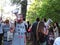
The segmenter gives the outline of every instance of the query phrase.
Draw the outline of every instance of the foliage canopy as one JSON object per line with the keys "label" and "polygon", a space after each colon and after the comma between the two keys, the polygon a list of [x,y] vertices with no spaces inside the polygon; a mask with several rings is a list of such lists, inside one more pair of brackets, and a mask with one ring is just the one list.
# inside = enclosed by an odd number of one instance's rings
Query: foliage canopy
{"label": "foliage canopy", "polygon": [[32,22],[34,22],[37,17],[41,18],[40,19],[44,18],[44,17],[48,19],[49,18],[50,18],[55,22],[56,21],[60,22],[60,0],[34,0],[36,1],[32,4],[27,12],[27,19],[31,21]]}

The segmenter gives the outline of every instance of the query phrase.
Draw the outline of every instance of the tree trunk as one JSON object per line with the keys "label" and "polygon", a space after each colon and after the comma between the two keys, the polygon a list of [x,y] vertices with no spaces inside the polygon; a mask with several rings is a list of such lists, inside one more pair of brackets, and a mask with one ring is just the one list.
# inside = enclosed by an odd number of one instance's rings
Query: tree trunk
{"label": "tree trunk", "polygon": [[27,0],[23,0],[25,1],[22,1],[21,6],[21,13],[22,13],[24,18],[26,19],[26,15],[27,9]]}

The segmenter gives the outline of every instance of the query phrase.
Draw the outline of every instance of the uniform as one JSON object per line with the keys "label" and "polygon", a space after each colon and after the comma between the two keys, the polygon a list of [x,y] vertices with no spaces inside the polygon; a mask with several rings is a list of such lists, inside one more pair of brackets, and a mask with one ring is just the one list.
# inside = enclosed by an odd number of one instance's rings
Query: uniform
{"label": "uniform", "polygon": [[18,24],[17,22],[15,29],[14,37],[12,43],[12,45],[26,45],[26,43],[25,32],[26,32],[24,23],[23,23]]}
{"label": "uniform", "polygon": [[10,29],[10,25],[8,24],[4,24],[3,27],[4,34],[3,37],[3,45],[11,45],[11,41],[8,41],[7,38],[7,33]]}

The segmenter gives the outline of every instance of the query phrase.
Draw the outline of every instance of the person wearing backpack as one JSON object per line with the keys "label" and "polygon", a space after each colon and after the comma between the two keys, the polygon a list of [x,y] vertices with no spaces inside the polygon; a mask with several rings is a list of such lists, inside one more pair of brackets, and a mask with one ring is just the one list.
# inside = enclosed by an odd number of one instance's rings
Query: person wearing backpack
{"label": "person wearing backpack", "polygon": [[43,23],[42,21],[38,23],[36,32],[37,40],[39,43],[39,45],[46,45],[46,35],[48,34],[48,30],[45,29],[44,21]]}
{"label": "person wearing backpack", "polygon": [[18,17],[17,21],[15,25],[14,36],[14,37],[12,41],[12,45],[26,45],[26,30],[25,25],[23,21],[23,17],[22,14],[19,14],[19,19]]}

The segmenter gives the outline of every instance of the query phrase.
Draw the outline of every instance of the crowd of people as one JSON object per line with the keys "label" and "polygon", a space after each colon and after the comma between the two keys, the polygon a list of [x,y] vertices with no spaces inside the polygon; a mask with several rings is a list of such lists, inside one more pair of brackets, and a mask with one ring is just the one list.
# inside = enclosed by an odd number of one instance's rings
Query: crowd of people
{"label": "crowd of people", "polygon": [[40,20],[38,17],[35,22],[33,24],[31,30],[33,38],[33,45],[58,45],[54,43],[56,42],[55,39],[59,37],[60,33],[60,31],[59,24],[56,22],[54,22],[50,19],[47,20],[45,17],[43,20]]}
{"label": "crowd of people", "polygon": [[28,26],[25,21],[22,14],[17,14],[20,16],[18,17],[17,18],[14,23],[9,23],[11,22],[7,19],[3,22],[4,21],[0,20],[0,45],[26,45],[26,34]]}
{"label": "crowd of people", "polygon": [[0,45],[28,45],[27,42],[29,39],[32,43],[32,45],[57,45],[56,40],[60,39],[58,38],[60,34],[60,28],[58,23],[56,22],[54,22],[50,19],[46,20],[48,19],[44,18],[41,20],[38,18],[37,17],[36,21],[31,25],[28,20],[26,23],[25,19],[22,14],[19,14],[18,18],[16,20],[13,24],[11,23],[10,22],[7,18],[3,23],[1,17],[0,19]]}

